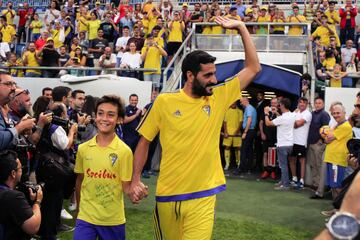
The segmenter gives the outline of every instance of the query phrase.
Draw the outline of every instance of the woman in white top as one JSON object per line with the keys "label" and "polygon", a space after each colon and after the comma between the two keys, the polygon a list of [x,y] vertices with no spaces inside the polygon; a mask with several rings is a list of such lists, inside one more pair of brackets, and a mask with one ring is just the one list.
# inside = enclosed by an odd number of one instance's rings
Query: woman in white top
{"label": "woman in white top", "polygon": [[[125,52],[121,59],[120,67],[123,68],[133,69],[140,68],[141,62],[141,57],[140,53],[136,52],[136,46],[135,42],[130,42],[129,45],[129,49],[130,51]],[[132,71],[123,71],[121,75],[127,77],[131,77],[138,78],[138,72]]]}
{"label": "woman in white top", "polygon": [[49,9],[46,10],[44,16],[44,21],[47,26],[49,26],[51,22],[58,18],[60,15],[60,10],[59,12],[56,8],[56,2],[54,1],[52,1],[50,5]]}

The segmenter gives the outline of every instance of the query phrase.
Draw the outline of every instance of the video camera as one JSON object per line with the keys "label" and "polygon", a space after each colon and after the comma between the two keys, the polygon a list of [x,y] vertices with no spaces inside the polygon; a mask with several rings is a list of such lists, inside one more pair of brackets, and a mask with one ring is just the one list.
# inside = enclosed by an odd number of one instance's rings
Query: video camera
{"label": "video camera", "polygon": [[32,205],[33,203],[33,202],[30,198],[29,188],[33,193],[37,193],[37,192],[40,188],[44,189],[45,183],[34,184],[34,183],[27,181],[28,182],[19,183],[18,187],[17,185],[17,190],[23,193],[24,193],[25,196],[29,204]]}

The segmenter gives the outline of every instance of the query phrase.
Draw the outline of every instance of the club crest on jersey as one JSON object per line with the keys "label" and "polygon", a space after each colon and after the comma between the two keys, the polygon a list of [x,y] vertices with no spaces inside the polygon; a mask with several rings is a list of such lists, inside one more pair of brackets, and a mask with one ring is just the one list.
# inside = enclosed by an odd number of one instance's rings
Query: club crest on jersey
{"label": "club crest on jersey", "polygon": [[112,153],[110,154],[109,155],[109,159],[111,160],[112,164],[113,167],[114,165],[118,159],[118,155],[116,153]]}
{"label": "club crest on jersey", "polygon": [[176,117],[181,117],[182,115],[180,111],[181,110],[177,110],[172,114]]}
{"label": "club crest on jersey", "polygon": [[202,106],[204,107],[202,108],[205,113],[206,113],[209,117],[211,113],[211,109],[209,105],[204,105],[206,106]]}

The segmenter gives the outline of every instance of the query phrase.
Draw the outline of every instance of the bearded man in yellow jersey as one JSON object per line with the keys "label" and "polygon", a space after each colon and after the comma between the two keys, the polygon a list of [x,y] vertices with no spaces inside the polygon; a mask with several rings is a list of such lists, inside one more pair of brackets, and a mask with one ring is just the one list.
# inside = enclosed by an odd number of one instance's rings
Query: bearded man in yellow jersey
{"label": "bearded man in yellow jersey", "polygon": [[187,55],[182,64],[182,75],[185,82],[184,88],[177,92],[160,94],[156,99],[137,128],[141,136],[134,155],[134,169],[130,191],[133,201],[138,201],[146,196],[147,190],[140,180],[142,170],[147,158],[150,143],[159,132],[162,149],[162,156],[156,194],[156,204],[154,218],[156,239],[185,240],[210,240],[212,233],[216,198],[216,194],[226,189],[225,179],[221,164],[219,147],[220,131],[225,114],[232,103],[241,98],[241,90],[247,87],[261,69],[255,47],[244,23],[236,20],[220,17],[216,17],[216,22],[226,29],[237,29],[242,39],[245,52],[245,67],[235,76],[220,84],[217,84],[215,63],[216,58],[203,51],[195,51]]}

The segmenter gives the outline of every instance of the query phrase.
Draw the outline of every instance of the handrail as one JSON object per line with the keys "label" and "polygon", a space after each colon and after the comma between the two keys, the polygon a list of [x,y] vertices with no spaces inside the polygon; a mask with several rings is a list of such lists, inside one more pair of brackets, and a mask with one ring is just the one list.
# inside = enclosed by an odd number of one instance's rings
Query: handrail
{"label": "handrail", "polygon": [[84,70],[82,71],[90,70],[99,71],[103,70],[108,71],[130,71],[149,72],[154,72],[158,71],[156,69],[148,68],[137,68],[133,69],[125,68],[112,68],[92,67],[52,67],[40,66],[36,67],[24,66],[0,66],[0,69],[11,69],[30,70]]}
{"label": "handrail", "polygon": [[185,53],[187,45],[190,39],[194,33],[195,32],[194,29],[192,29],[181,45],[177,52],[175,54],[172,59],[166,67],[163,72],[163,89],[165,89],[167,80],[167,76],[168,72],[173,64],[174,64],[176,60],[179,56],[181,52],[183,52]]}

